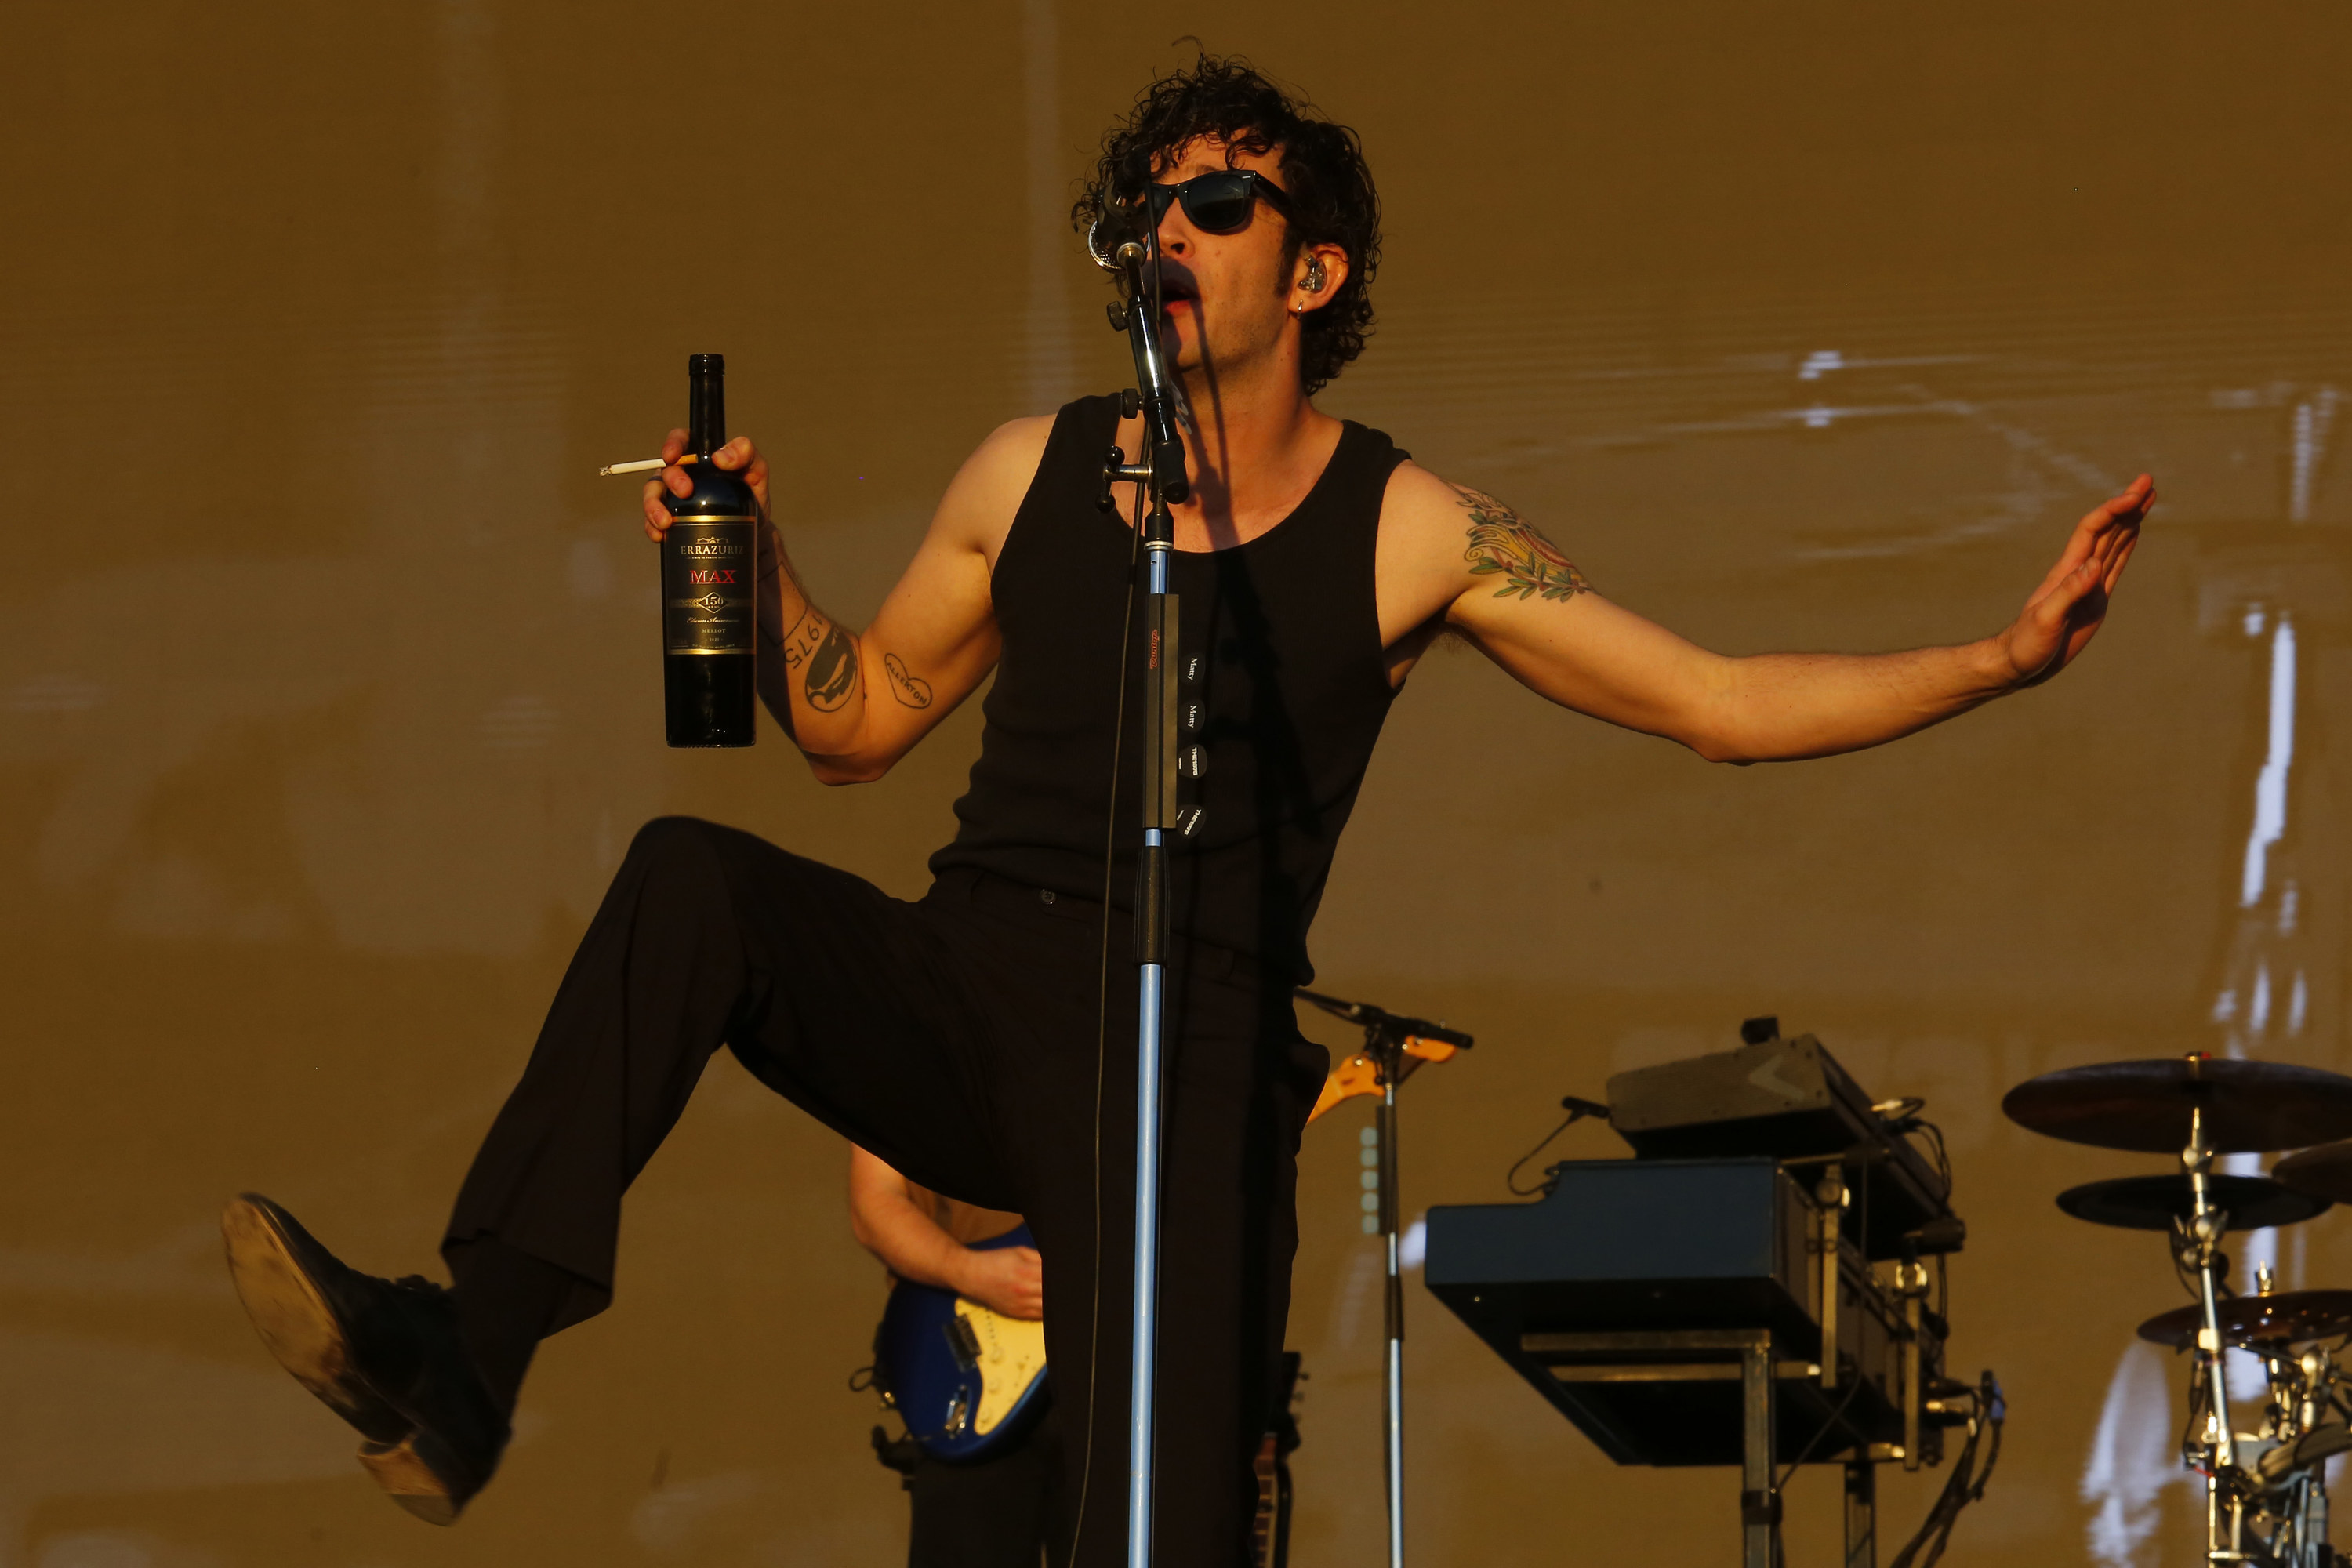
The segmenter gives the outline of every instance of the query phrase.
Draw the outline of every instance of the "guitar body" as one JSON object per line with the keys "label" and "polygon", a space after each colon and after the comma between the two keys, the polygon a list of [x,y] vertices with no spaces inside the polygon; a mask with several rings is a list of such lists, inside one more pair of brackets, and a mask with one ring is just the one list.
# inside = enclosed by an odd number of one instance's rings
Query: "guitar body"
{"label": "guitar body", "polygon": [[[1044,1324],[1008,1318],[946,1289],[899,1280],[893,1288],[875,1341],[876,1383],[904,1420],[909,1436],[929,1458],[950,1462],[976,1461],[1004,1449],[1024,1433],[1046,1406]],[[1034,1245],[1025,1224],[1001,1237],[973,1244],[975,1251]]]}

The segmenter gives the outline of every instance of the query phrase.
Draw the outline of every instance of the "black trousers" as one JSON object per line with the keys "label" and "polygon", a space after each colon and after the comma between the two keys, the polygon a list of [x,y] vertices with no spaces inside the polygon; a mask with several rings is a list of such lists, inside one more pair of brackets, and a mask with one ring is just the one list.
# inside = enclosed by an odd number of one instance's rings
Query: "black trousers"
{"label": "black trousers", "polygon": [[[661,818],[640,831],[566,973],[520,1084],[496,1120],[458,1197],[444,1251],[488,1236],[578,1277],[549,1333],[609,1303],[622,1196],[678,1118],[709,1058],[723,1043],[763,1082],[925,1186],[964,1201],[1025,1215],[1044,1260],[1049,1364],[1083,1568],[1108,1568],[1123,1560],[1130,1356],[1136,985],[1126,919],[1112,915],[1106,1030],[1102,1019],[1102,910],[979,874],[949,875],[914,904],[741,832],[691,818]],[[1288,1306],[1298,1135],[1328,1066],[1327,1053],[1297,1034],[1286,976],[1261,980],[1239,954],[1180,943],[1171,961],[1154,1547],[1167,1568],[1225,1568],[1244,1561],[1255,1494],[1249,1463],[1262,1433]]]}
{"label": "black trousers", "polygon": [[1004,1452],[973,1463],[950,1464],[923,1457],[906,1480],[911,1504],[908,1568],[1063,1568],[1069,1524],[1057,1410],[1049,1407],[1033,1428]]}

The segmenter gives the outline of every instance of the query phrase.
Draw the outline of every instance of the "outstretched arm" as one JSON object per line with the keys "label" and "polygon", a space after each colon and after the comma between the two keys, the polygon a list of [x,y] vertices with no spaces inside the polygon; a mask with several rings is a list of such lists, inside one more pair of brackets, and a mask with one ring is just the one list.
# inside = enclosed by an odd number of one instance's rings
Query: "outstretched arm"
{"label": "outstretched arm", "polygon": [[[973,690],[992,667],[1000,651],[989,582],[993,558],[1035,470],[1050,420],[1028,419],[1003,426],[981,445],[953,479],[912,562],[864,632],[843,626],[818,607],[804,588],[771,522],[761,527],[757,677],[761,697],[822,782],[839,784],[877,779]],[[686,450],[686,432],[673,430],[663,448],[671,465],[645,487],[643,507],[647,535],[659,541],[670,522],[663,494],[690,494],[691,480],[675,460]],[[769,466],[748,438],[737,437],[713,456],[718,466],[743,472],[766,514],[769,503]]]}
{"label": "outstretched arm", "polygon": [[1445,584],[1442,617],[1529,688],[1563,705],[1629,728],[1673,738],[1711,760],[1741,763],[1815,757],[1864,749],[1916,731],[2000,696],[2051,678],[2079,654],[2098,629],[2155,495],[2146,475],[2081,520],[2057,562],[2010,626],[1976,643],[1878,655],[1785,654],[1727,657],[1709,652],[1595,594],[1566,556],[1532,526],[1491,496],[1402,470],[1390,493],[1406,537],[1433,564],[1440,537],[1461,555]]}

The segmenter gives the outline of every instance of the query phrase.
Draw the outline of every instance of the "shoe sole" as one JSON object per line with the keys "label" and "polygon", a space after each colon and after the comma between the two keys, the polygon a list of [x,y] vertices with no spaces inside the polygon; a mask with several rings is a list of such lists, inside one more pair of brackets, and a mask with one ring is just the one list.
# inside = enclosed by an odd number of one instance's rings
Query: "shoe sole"
{"label": "shoe sole", "polygon": [[222,1230],[233,1282],[256,1331],[281,1366],[324,1403],[351,1421],[365,1399],[389,1412],[389,1403],[352,1366],[346,1328],[299,1260],[281,1210],[247,1194],[230,1203],[222,1215]]}
{"label": "shoe sole", "polygon": [[[230,1270],[237,1294],[262,1341],[280,1365],[309,1391],[366,1436],[370,1426],[409,1426],[384,1394],[358,1372],[349,1352],[348,1330],[304,1267],[289,1229],[292,1218],[268,1200],[248,1193],[229,1203],[220,1221]],[[413,1427],[396,1443],[370,1438],[360,1449],[360,1460],[396,1504],[430,1523],[452,1524],[462,1510],[446,1476],[462,1468],[437,1440]]]}
{"label": "shoe sole", "polygon": [[461,1510],[442,1477],[455,1463],[430,1435],[418,1430],[396,1445],[365,1443],[357,1457],[394,1503],[427,1522],[439,1526],[453,1525]]}

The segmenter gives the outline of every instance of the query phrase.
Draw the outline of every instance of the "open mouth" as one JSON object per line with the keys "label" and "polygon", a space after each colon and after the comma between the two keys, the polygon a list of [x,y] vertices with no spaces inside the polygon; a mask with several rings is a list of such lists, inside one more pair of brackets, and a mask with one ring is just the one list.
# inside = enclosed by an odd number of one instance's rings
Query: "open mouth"
{"label": "open mouth", "polygon": [[1163,310],[1171,310],[1180,303],[1197,303],[1198,295],[1196,287],[1189,277],[1179,274],[1165,273],[1160,281],[1161,302]]}

